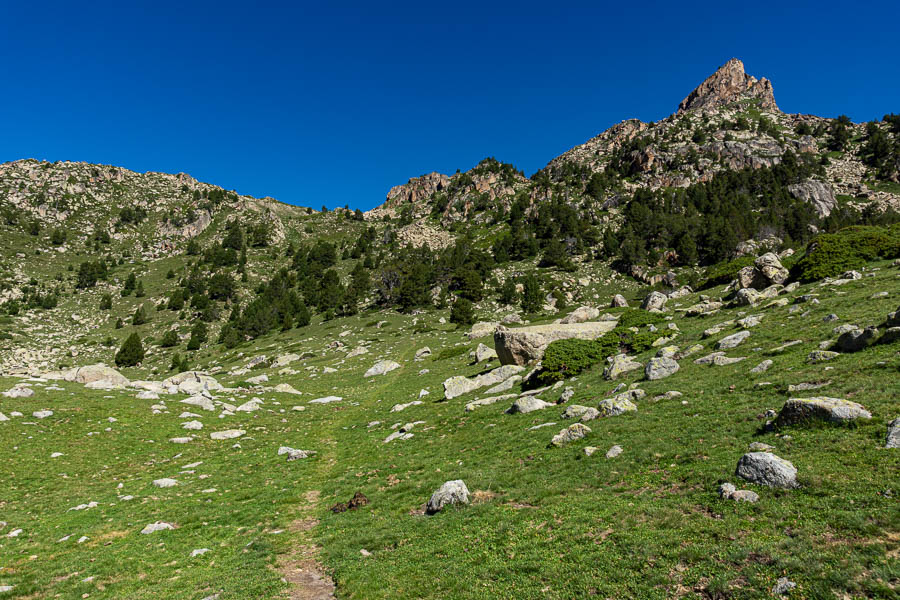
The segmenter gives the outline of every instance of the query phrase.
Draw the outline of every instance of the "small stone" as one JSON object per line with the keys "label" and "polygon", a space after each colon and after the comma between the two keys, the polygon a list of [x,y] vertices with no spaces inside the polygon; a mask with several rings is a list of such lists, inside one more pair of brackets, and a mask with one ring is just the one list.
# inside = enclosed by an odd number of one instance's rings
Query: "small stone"
{"label": "small stone", "polygon": [[160,531],[167,530],[172,530],[175,528],[172,524],[164,522],[157,522],[146,525],[142,530],[140,534],[149,534]]}
{"label": "small stone", "polygon": [[453,504],[469,504],[469,492],[465,484],[462,480],[452,480],[444,483],[439,490],[433,493],[426,506],[426,514],[432,515],[442,510],[445,506]]}
{"label": "small stone", "polygon": [[614,445],[606,452],[605,456],[608,460],[616,457],[620,455],[623,451],[622,447],[618,445]]}

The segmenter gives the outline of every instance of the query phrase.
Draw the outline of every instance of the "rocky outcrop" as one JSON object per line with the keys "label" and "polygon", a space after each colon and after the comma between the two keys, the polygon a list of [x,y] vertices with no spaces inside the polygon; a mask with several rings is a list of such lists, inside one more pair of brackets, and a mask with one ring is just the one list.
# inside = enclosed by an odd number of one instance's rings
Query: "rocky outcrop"
{"label": "rocky outcrop", "polygon": [[751,98],[759,101],[760,107],[768,109],[777,110],[771,82],[765,78],[759,79],[746,74],[742,62],[734,57],[705,80],[679,104],[678,113],[698,109],[722,106],[744,99]]}
{"label": "rocky outcrop", "polygon": [[585,322],[581,323],[541,325],[510,329],[499,325],[494,333],[494,342],[496,351],[501,363],[505,365],[524,365],[541,359],[547,346],[553,341],[574,338],[591,340],[596,339],[615,328],[617,321]]}
{"label": "rocky outcrop", "polygon": [[812,205],[819,217],[828,217],[837,204],[832,187],[829,183],[813,180],[807,180],[800,183],[791,185],[787,188],[790,194],[796,198]]}

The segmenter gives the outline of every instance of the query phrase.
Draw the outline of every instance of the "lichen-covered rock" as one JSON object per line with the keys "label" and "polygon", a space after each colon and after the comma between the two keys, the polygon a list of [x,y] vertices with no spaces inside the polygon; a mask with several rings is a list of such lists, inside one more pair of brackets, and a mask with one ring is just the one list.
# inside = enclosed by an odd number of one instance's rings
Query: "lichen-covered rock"
{"label": "lichen-covered rock", "polygon": [[766,371],[772,366],[773,362],[771,359],[764,360],[755,367],[750,370],[750,373],[755,374],[760,374]]}
{"label": "lichen-covered rock", "polygon": [[719,490],[720,498],[753,503],[758,502],[759,496],[755,492],[748,490],[737,490],[733,484],[725,483],[719,486]]}
{"label": "lichen-covered rock", "polygon": [[747,339],[752,334],[748,331],[744,330],[725,337],[718,341],[715,348],[718,350],[725,350],[735,348]]}
{"label": "lichen-covered rock", "polygon": [[588,306],[581,306],[561,320],[562,324],[582,323],[597,318],[601,312],[597,308]]}
{"label": "lichen-covered rock", "polygon": [[426,514],[433,515],[442,510],[446,505],[463,504],[469,504],[469,491],[463,480],[453,480],[446,482],[436,491],[431,496],[426,506]]}
{"label": "lichen-covered rock", "polygon": [[605,399],[600,402],[597,407],[602,417],[609,417],[621,415],[627,412],[637,412],[637,406],[631,400],[618,396],[610,399]]}
{"label": "lichen-covered rock", "polygon": [[738,462],[735,474],[744,480],[774,488],[791,489],[800,487],[796,480],[797,471],[793,464],[771,453],[765,452],[751,452],[743,455]]}
{"label": "lichen-covered rock", "polygon": [[377,362],[369,369],[365,372],[364,376],[366,378],[385,374],[401,367],[401,365],[393,361],[387,360],[382,360]]}
{"label": "lichen-covered rock", "polygon": [[591,432],[591,429],[581,423],[575,423],[561,430],[557,435],[553,437],[550,443],[551,446],[559,447],[580,439],[584,438],[587,434]]}
{"label": "lichen-covered rock", "polygon": [[850,401],[837,398],[823,397],[812,397],[810,398],[791,398],[786,401],[779,414],[776,421],[777,425],[788,425],[813,420],[818,420],[839,423],[845,423],[859,419],[869,420],[872,415],[860,404]]}
{"label": "lichen-covered rock", "polygon": [[561,414],[562,418],[571,419],[578,419],[592,408],[586,406],[574,404],[567,407],[565,411]]}
{"label": "lichen-covered rock", "polygon": [[632,358],[624,354],[620,354],[607,358],[609,364],[604,371],[604,377],[609,380],[613,380],[626,373],[635,370],[643,368],[642,363],[636,361]]}
{"label": "lichen-covered rock", "polygon": [[795,198],[812,205],[819,217],[822,218],[829,216],[831,212],[837,204],[831,185],[828,183],[809,179],[804,181],[787,187],[788,192]]}
{"label": "lichen-covered rock", "polygon": [[808,360],[813,363],[827,361],[835,358],[841,355],[837,352],[824,350],[816,350],[809,353],[807,357]]}
{"label": "lichen-covered rock", "polygon": [[445,397],[447,399],[451,399],[483,387],[496,385],[507,380],[520,372],[524,371],[524,367],[516,365],[504,365],[485,373],[472,378],[467,378],[464,376],[456,376],[448,378],[443,384]]}
{"label": "lichen-covered rock", "polygon": [[783,284],[787,279],[789,275],[789,271],[782,265],[777,255],[773,253],[769,252],[757,258],[754,264],[756,268],[769,283],[776,284]]}
{"label": "lichen-covered rock", "polygon": [[650,358],[645,369],[645,375],[648,380],[656,380],[671,376],[679,370],[679,364],[672,358],[667,356]]}
{"label": "lichen-covered rock", "polygon": [[741,306],[748,306],[756,304],[763,299],[762,295],[758,291],[750,287],[749,287],[738,290],[736,294],[736,303]]}
{"label": "lichen-covered rock", "polygon": [[654,291],[647,295],[642,303],[641,308],[651,312],[662,312],[665,310],[665,306],[668,300],[668,297],[660,292]]}
{"label": "lichen-covered rock", "polygon": [[610,304],[611,308],[628,307],[628,303],[625,297],[620,294],[616,294],[613,298]]}
{"label": "lichen-covered rock", "polygon": [[473,325],[467,335],[467,337],[471,340],[487,336],[493,334],[499,323],[497,322],[478,322]]}
{"label": "lichen-covered rock", "polygon": [[517,399],[506,412],[509,414],[526,414],[535,411],[554,406],[556,405],[544,401],[533,396],[524,396]]}

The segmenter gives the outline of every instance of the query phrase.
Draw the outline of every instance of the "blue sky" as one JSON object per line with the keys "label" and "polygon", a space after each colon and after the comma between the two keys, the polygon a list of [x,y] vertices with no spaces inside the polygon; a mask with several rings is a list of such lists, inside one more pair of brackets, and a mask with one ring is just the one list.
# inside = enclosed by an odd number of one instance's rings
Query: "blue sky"
{"label": "blue sky", "polygon": [[187,172],[201,180],[256,196],[271,196],[292,204],[370,208],[382,202],[389,188],[424,172],[466,170],[488,155],[512,163],[530,175],[554,157],[625,118],[660,119],[674,111],[680,99],[733,55],[744,60],[748,73],[771,78],[781,110],[867,120],[900,110],[900,56],[893,31],[900,20],[900,2],[841,3],[824,0],[814,2],[733,3],[619,2],[609,7],[600,2],[432,3],[203,3],[6,3],[0,30],[0,116],[0,161],[28,158],[84,161],[118,165],[139,171]]}

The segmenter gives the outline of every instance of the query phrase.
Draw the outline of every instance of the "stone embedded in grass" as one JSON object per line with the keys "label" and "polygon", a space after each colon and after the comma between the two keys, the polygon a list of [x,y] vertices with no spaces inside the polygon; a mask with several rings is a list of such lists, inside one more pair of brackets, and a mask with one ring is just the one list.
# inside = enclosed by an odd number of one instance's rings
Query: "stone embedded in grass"
{"label": "stone embedded in grass", "polygon": [[560,447],[571,442],[581,439],[591,432],[590,428],[580,423],[575,423],[563,429],[555,436],[551,440],[550,445],[553,446]]}
{"label": "stone embedded in grass", "polygon": [[268,377],[265,373],[260,375],[248,378],[244,381],[252,385],[260,385],[269,381]]}
{"label": "stone embedded in grass", "polygon": [[175,528],[172,524],[164,522],[156,522],[147,525],[141,530],[141,534],[149,534],[154,533],[159,531],[170,530],[174,530]]}
{"label": "stone embedded in grass", "polygon": [[277,384],[272,390],[279,393],[285,393],[297,395],[301,395],[302,393],[289,384],[285,383]]}
{"label": "stone embedded in grass", "polygon": [[716,345],[716,350],[725,350],[735,348],[747,339],[752,334],[748,331],[744,330],[721,339]]}
{"label": "stone embedded in grass", "polygon": [[645,375],[648,380],[656,380],[668,377],[672,375],[678,371],[680,367],[678,363],[672,358],[664,356],[650,359],[645,369]]}
{"label": "stone embedded in grass", "polygon": [[242,436],[246,433],[244,430],[236,429],[227,430],[210,433],[210,438],[213,440],[225,440],[234,439]]}
{"label": "stone embedded in grass", "polygon": [[497,358],[497,353],[493,348],[489,347],[482,343],[479,343],[476,349],[469,356],[477,363]]}
{"label": "stone embedded in grass", "polygon": [[41,419],[47,418],[53,416],[53,411],[49,410],[42,410],[38,411],[32,412],[32,416],[36,418]]}
{"label": "stone embedded in grass", "polygon": [[182,428],[188,430],[202,430],[203,426],[202,422],[196,420],[192,420],[184,423],[182,423]]}
{"label": "stone embedded in grass", "polygon": [[637,406],[630,400],[620,396],[614,398],[602,400],[598,405],[597,409],[602,417],[607,417],[618,416],[628,412],[637,412]]}
{"label": "stone embedded in grass", "polygon": [[485,406],[493,404],[500,401],[516,398],[517,394],[507,394],[503,395],[483,398],[473,401],[465,405],[465,412],[471,412],[481,406]]}
{"label": "stone embedded in grass", "polygon": [[364,376],[366,378],[385,374],[401,367],[401,365],[393,361],[387,360],[381,360],[376,363],[369,369],[365,372]]}
{"label": "stone embedded in grass", "polygon": [[733,484],[725,483],[719,486],[719,493],[721,498],[754,503],[758,501],[759,497],[755,492],[748,490],[737,490]]}
{"label": "stone embedded in grass", "polygon": [[587,446],[583,448],[583,450],[584,454],[589,457],[591,456],[598,451],[599,451],[599,448],[592,446]]}
{"label": "stone embedded in grass", "polygon": [[554,406],[556,405],[544,401],[538,398],[531,396],[525,396],[517,399],[507,411],[507,414],[526,414],[535,411]]}
{"label": "stone embedded in grass", "polygon": [[26,398],[34,396],[34,391],[29,387],[21,385],[17,385],[2,394],[9,398]]}
{"label": "stone embedded in grass", "polygon": [[315,451],[300,450],[285,446],[280,446],[277,452],[277,455],[287,455],[287,461],[291,461],[308,458],[315,455]]}
{"label": "stone embedded in grass", "polygon": [[567,419],[580,419],[583,415],[591,410],[591,407],[580,405],[574,404],[567,407],[562,413],[561,417]]}
{"label": "stone embedded in grass", "polygon": [[604,377],[608,380],[613,380],[626,373],[635,370],[643,368],[643,364],[624,354],[619,354],[607,359],[609,364],[604,371]]}
{"label": "stone embedded in grass", "polygon": [[238,412],[253,412],[259,409],[262,402],[259,398],[254,398],[242,404],[235,409],[234,410]]}
{"label": "stone embedded in grass", "polygon": [[838,352],[829,351],[825,350],[816,350],[809,353],[807,357],[808,361],[813,363],[827,361],[837,357],[840,355]]}
{"label": "stone embedded in grass", "polygon": [[463,504],[469,504],[469,492],[465,483],[461,480],[446,481],[437,491],[432,494],[426,506],[426,514],[432,515],[441,511],[446,505]]}
{"label": "stone embedded in grass", "polygon": [[199,548],[201,549],[196,549],[191,552],[190,555],[191,558],[195,557],[200,556],[210,551],[208,548]]}
{"label": "stone embedded in grass", "polygon": [[774,446],[760,442],[753,442],[749,444],[749,449],[752,451],[771,451],[775,449]]}
{"label": "stone embedded in grass", "polygon": [[863,330],[855,329],[848,331],[840,335],[836,342],[836,348],[842,352],[856,352],[864,349],[875,342],[879,333],[877,327],[871,326]]}
{"label": "stone embedded in grass", "polygon": [[798,384],[792,384],[788,386],[788,392],[792,393],[800,391],[808,391],[822,388],[827,386],[831,384],[831,380],[823,382],[817,383],[806,382]]}
{"label": "stone embedded in grass", "polygon": [[665,306],[669,298],[664,294],[657,291],[653,291],[645,297],[641,305],[642,309],[652,312],[665,312]]}
{"label": "stone embedded in grass", "polygon": [[568,315],[559,322],[563,324],[580,323],[594,319],[599,316],[600,312],[597,308],[588,306],[581,306]]}
{"label": "stone embedded in grass", "polygon": [[888,425],[885,448],[900,448],[900,418],[896,418]]}
{"label": "stone embedded in grass", "polygon": [[769,369],[772,365],[773,361],[767,358],[758,365],[750,370],[750,373],[754,374],[758,374],[763,373]]}
{"label": "stone embedded in grass", "polygon": [[196,395],[180,401],[181,403],[201,408],[207,411],[214,411],[215,407],[211,399],[201,395]]}
{"label": "stone embedded in grass", "polygon": [[788,595],[793,589],[797,587],[797,584],[785,577],[780,577],[776,582],[771,591],[771,595],[779,596]]}
{"label": "stone embedded in grass", "polygon": [[421,360],[427,357],[432,355],[432,350],[426,346],[416,351],[414,358],[416,360]]}
{"label": "stone embedded in grass", "polygon": [[792,489],[800,487],[796,480],[797,470],[792,463],[771,453],[765,452],[751,452],[743,455],[738,462],[735,474],[745,480],[762,485],[775,488]]}
{"label": "stone embedded in grass", "polygon": [[168,440],[172,443],[179,444],[184,444],[189,443],[193,441],[193,437],[175,437]]}
{"label": "stone embedded in grass", "polygon": [[309,401],[309,404],[326,404],[335,402],[339,402],[343,400],[343,398],[338,396],[329,396],[315,399]]}
{"label": "stone embedded in grass", "polygon": [[422,405],[424,402],[417,400],[402,404],[396,404],[391,408],[390,412],[399,412],[404,410],[412,406]]}
{"label": "stone embedded in grass", "polygon": [[151,483],[156,487],[163,488],[168,488],[173,487],[178,485],[177,481],[171,478],[163,478],[161,479],[155,480]]}
{"label": "stone embedded in grass", "polygon": [[776,420],[776,425],[789,425],[811,420],[818,420],[839,423],[846,423],[858,419],[870,420],[871,414],[861,405],[854,402],[837,398],[823,397],[812,397],[810,398],[791,398],[785,403]]}
{"label": "stone embedded in grass", "polygon": [[614,445],[606,452],[605,457],[608,459],[617,458],[623,451],[622,447],[618,445]]}

